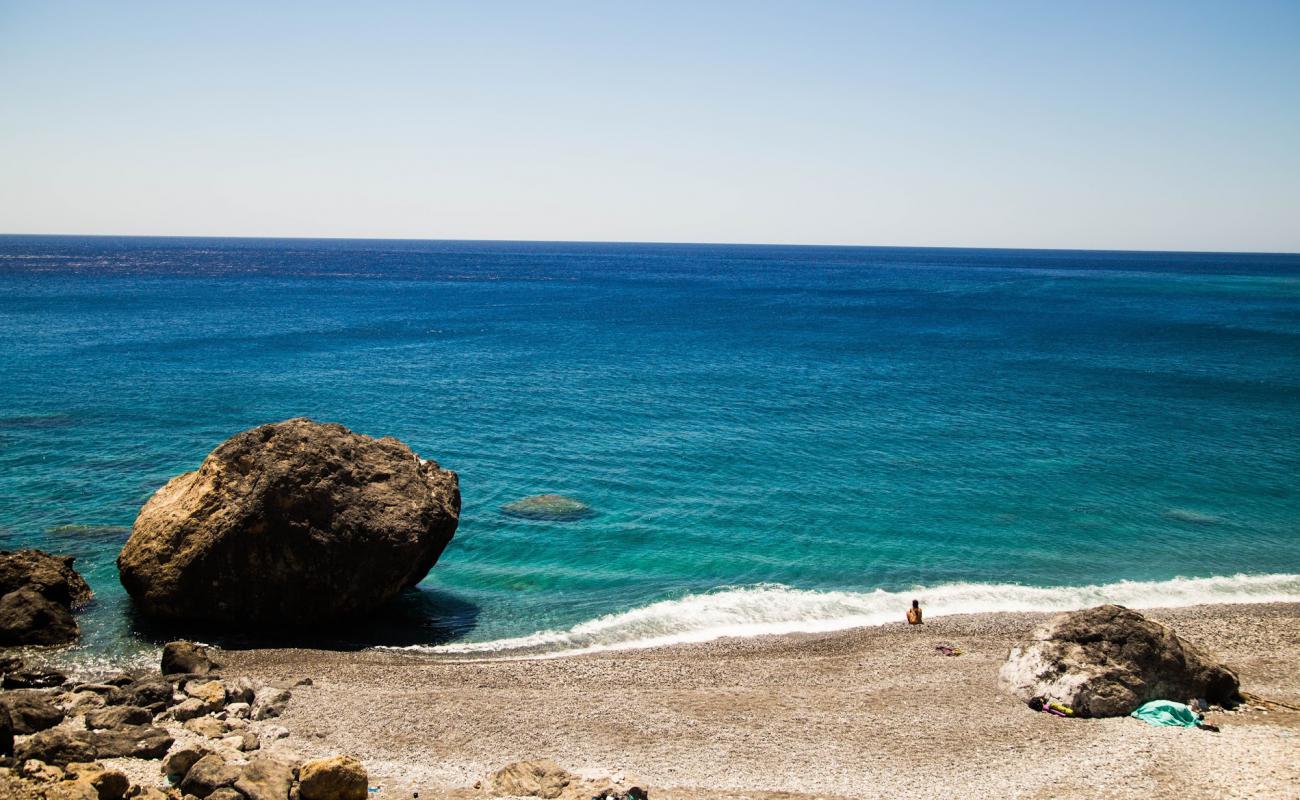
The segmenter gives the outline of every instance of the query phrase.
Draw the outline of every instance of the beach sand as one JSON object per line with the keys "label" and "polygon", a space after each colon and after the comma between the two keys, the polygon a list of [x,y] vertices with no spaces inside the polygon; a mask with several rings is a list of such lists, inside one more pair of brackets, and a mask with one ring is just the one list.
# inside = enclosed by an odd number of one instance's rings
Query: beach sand
{"label": "beach sand", "polygon": [[[476,782],[511,761],[547,756],[571,771],[591,777],[630,773],[648,780],[654,798],[819,796],[857,798],[1010,797],[1204,798],[1237,797],[1300,798],[1300,712],[1258,708],[1209,715],[1222,732],[1150,727],[1134,719],[1068,720],[1033,712],[997,687],[997,671],[1010,647],[1046,614],[983,614],[934,618],[923,626],[890,625],[825,634],[775,636],[537,660],[451,662],[387,651],[254,650],[225,652],[226,673],[283,682],[309,677],[314,685],[297,689],[282,722],[293,734],[283,744],[307,756],[351,753],[366,762],[379,798],[465,796]],[[1146,611],[1238,670],[1245,692],[1300,706],[1300,604],[1197,606]],[[964,655],[946,658],[934,649],[943,642],[961,647]]]}

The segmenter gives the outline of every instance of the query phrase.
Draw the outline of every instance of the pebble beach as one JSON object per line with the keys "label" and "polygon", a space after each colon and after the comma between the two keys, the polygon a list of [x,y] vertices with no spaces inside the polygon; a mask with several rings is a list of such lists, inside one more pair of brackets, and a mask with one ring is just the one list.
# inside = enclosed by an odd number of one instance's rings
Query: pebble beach
{"label": "pebble beach", "polygon": [[[583,777],[633,775],[651,785],[654,798],[737,797],[1072,797],[1293,798],[1300,794],[1300,713],[1270,704],[1207,715],[1221,732],[1151,727],[1130,718],[1067,720],[1033,712],[997,686],[997,672],[1008,650],[1048,614],[945,615],[913,628],[901,623],[825,634],[773,636],[545,659],[449,660],[383,650],[339,651],[268,649],[223,652],[227,675],[274,682],[313,681],[299,689],[280,722],[291,731],[283,746],[309,757],[343,752],[363,760],[379,798],[481,796],[485,778],[507,762],[544,757]],[[1239,673],[1243,691],[1279,703],[1300,706],[1300,603],[1211,606],[1142,610],[1214,654]],[[957,646],[961,656],[942,656],[939,645]]]}

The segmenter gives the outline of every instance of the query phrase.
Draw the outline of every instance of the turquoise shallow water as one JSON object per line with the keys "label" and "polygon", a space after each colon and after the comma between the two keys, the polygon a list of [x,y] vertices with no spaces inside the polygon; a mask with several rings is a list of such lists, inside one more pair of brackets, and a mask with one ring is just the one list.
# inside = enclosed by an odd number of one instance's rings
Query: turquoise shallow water
{"label": "turquoise shallow water", "polygon": [[[364,642],[500,651],[503,638],[546,649],[621,645],[739,632],[814,629],[896,616],[912,592],[942,611],[1061,607],[1118,596],[1136,605],[1216,599],[1300,599],[1300,256],[855,248],[527,243],[98,238],[0,236],[0,524],[3,544],[74,553],[99,596],[85,618],[87,654],[129,651],[150,631],[130,613],[112,562],[141,503],[171,475],[194,468],[226,436],[257,424],[298,415],[339,422],[366,434],[392,434],[461,475],[465,511],[456,537],[417,595],[404,599],[402,629],[369,633]],[[597,512],[570,523],[522,520],[500,513],[503,503],[541,492],[571,493]]]}

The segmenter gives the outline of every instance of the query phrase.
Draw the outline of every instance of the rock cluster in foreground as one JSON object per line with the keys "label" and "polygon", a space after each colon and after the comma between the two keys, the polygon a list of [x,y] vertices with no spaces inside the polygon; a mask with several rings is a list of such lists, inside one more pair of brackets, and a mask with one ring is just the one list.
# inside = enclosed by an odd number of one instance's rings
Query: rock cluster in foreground
{"label": "rock cluster in foreground", "polygon": [[[0,798],[38,798],[46,800],[362,800],[370,795],[369,775],[363,763],[346,754],[305,760],[276,742],[290,734],[274,723],[292,698],[292,689],[218,676],[220,668],[205,646],[175,641],[164,648],[161,672],[120,674],[96,683],[70,684],[62,674],[48,669],[21,670],[13,660],[1,665],[32,685],[0,692]],[[468,797],[534,797],[547,800],[648,800],[649,785],[633,777],[584,779],[545,759],[510,763],[476,785]],[[134,783],[123,760],[107,766],[102,759],[142,759],[157,762],[157,780]],[[306,678],[294,686],[312,686]]]}
{"label": "rock cluster in foreground", "polygon": [[1001,685],[1024,700],[1040,696],[1070,707],[1083,717],[1124,716],[1149,700],[1167,699],[1185,702],[1192,698],[1203,698],[1214,704],[1229,706],[1238,701],[1238,675],[1175,633],[1172,629],[1119,605],[1106,605],[1056,616],[1034,630],[1031,641],[1013,647],[1000,673]]}
{"label": "rock cluster in foreground", "polygon": [[240,432],[216,448],[197,470],[168,481],[142,508],[118,560],[121,581],[141,612],[160,619],[263,625],[311,624],[372,611],[424,578],[454,534],[459,519],[460,497],[456,473],[417,457],[406,445],[390,437],[375,439],[352,432],[340,425],[293,419]]}
{"label": "rock cluster in foreground", "polygon": [[[9,769],[0,769],[0,797],[43,797],[49,800],[119,800],[126,797],[160,800],[190,797],[217,800],[361,800],[367,796],[367,774],[361,763],[345,755],[305,762],[270,746],[289,732],[275,723],[292,697],[291,689],[261,684],[241,678],[223,680],[205,647],[178,641],[164,647],[161,672],[117,675],[96,683],[69,684],[64,674],[48,669],[23,669],[13,658],[4,664],[6,690],[0,693],[0,753]],[[146,784],[132,785],[124,773],[104,767],[98,760],[119,758],[157,760],[168,789]]]}
{"label": "rock cluster in foreground", "polygon": [[39,550],[0,551],[0,646],[29,645],[53,645],[71,643],[79,637],[79,629],[72,611],[92,600],[92,590],[72,566],[74,558],[66,556],[54,556]]}

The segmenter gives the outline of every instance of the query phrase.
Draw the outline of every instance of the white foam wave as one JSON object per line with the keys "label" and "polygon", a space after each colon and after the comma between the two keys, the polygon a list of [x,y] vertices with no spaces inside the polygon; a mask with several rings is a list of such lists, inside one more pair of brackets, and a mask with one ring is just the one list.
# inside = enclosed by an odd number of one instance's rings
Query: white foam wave
{"label": "white foam wave", "polygon": [[928,618],[957,614],[993,612],[1049,612],[1071,610],[1110,602],[1136,608],[1169,607],[1216,603],[1300,602],[1300,574],[1237,575],[1203,578],[1178,578],[1162,581],[1123,581],[1109,584],[1072,587],[1037,587],[1014,584],[955,583],[896,592],[877,590],[866,592],[800,590],[776,583],[729,588],[659,602],[583,622],[565,630],[548,630],[520,637],[490,641],[400,648],[433,654],[536,658],[707,641],[718,638],[804,632],[822,632],[898,621],[912,598],[920,599]]}

